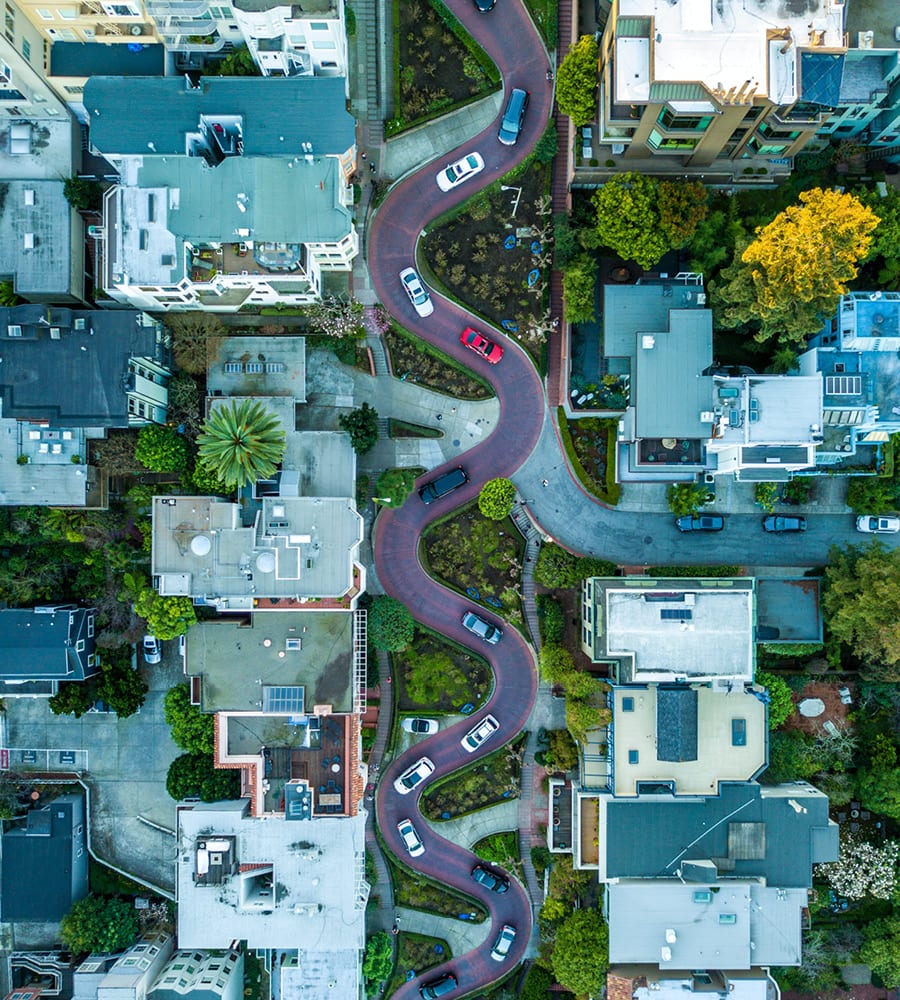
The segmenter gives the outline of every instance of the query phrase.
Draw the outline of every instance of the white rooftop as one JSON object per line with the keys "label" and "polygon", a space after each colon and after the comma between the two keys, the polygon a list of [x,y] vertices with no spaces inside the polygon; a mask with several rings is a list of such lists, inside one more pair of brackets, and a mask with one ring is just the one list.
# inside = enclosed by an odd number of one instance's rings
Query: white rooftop
{"label": "white rooftop", "polygon": [[[685,992],[691,990],[691,976],[686,979],[661,979],[654,981],[653,986],[640,986],[633,991],[633,1000],[685,1000]],[[732,976],[728,976],[728,1000],[768,1000],[771,982],[761,971],[758,977],[741,978]],[[722,994],[714,994],[718,997]]]}
{"label": "white rooftop", "polygon": [[280,988],[281,1000],[317,1000],[324,997],[353,998],[359,996],[359,982],[360,964],[358,951],[336,948],[332,951],[317,952],[305,950],[299,952],[296,965],[282,964],[280,972]]}

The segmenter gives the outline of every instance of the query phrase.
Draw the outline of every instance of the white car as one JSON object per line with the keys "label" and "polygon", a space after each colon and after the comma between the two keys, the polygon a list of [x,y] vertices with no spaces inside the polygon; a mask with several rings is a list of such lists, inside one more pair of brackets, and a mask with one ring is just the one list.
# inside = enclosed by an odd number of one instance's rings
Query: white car
{"label": "white car", "polygon": [[498,627],[492,625],[471,611],[467,611],[462,617],[461,622],[463,627],[489,644],[497,644],[500,640],[502,636],[502,630]]}
{"label": "white car", "polygon": [[466,751],[471,753],[476,750],[494,734],[500,728],[499,723],[493,715],[487,715],[484,719],[472,728],[461,740],[461,744]]}
{"label": "white car", "polygon": [[427,317],[433,313],[434,307],[428,292],[415,269],[410,267],[400,272],[399,276],[404,289],[416,311],[420,317]]}
{"label": "white car", "polygon": [[454,162],[439,172],[436,179],[440,189],[445,192],[449,191],[484,169],[484,162],[482,157],[478,152],[473,152]]}
{"label": "white car", "polygon": [[433,762],[427,757],[422,757],[395,780],[394,785],[395,790],[401,794],[407,794],[412,791],[433,773],[435,768]]}
{"label": "white car", "polygon": [[419,717],[407,717],[402,720],[402,729],[407,732],[417,735],[432,735],[438,731],[439,726],[437,720]]}
{"label": "white car", "polygon": [[895,533],[900,531],[900,517],[892,516],[866,516],[857,517],[856,527],[859,532],[876,534],[885,533]]}
{"label": "white car", "polygon": [[417,857],[424,853],[425,849],[410,819],[404,818],[398,822],[397,829],[410,856]]}
{"label": "white car", "polygon": [[504,960],[507,956],[516,938],[516,929],[510,925],[504,925],[502,928],[491,952],[491,959],[499,962]]}
{"label": "white car", "polygon": [[159,639],[153,635],[149,634],[143,637],[142,645],[144,658],[147,664],[154,665],[161,662],[161,648]]}

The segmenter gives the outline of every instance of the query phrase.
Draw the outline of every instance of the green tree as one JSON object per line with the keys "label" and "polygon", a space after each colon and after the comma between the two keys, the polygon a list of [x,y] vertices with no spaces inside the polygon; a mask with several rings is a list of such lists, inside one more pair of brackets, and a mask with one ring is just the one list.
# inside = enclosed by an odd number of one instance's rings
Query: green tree
{"label": "green tree", "polygon": [[860,953],[860,957],[882,981],[885,987],[892,989],[900,985],[900,916],[895,915],[871,921],[863,926],[863,943]]}
{"label": "green tree", "polygon": [[765,512],[769,513],[773,511],[778,498],[779,488],[778,484],[770,482],[756,482],[754,493],[755,501]]}
{"label": "green tree", "polygon": [[596,96],[598,84],[598,44],[594,35],[583,35],[569,50],[559,66],[557,71],[555,95],[560,112],[571,117],[574,126],[578,127],[593,121],[596,116]]}
{"label": "green tree", "polygon": [[465,672],[455,664],[449,653],[439,650],[429,650],[420,652],[411,650],[406,653],[404,660],[406,668],[405,679],[407,693],[412,700],[423,706],[437,706],[443,697],[454,703],[467,698],[469,690],[469,683]]}
{"label": "green tree", "polygon": [[99,211],[102,207],[103,187],[98,181],[77,176],[73,176],[66,179],[63,191],[64,197],[71,207],[78,211]]}
{"label": "green tree", "polygon": [[400,506],[412,491],[417,477],[415,469],[405,468],[392,468],[386,470],[379,475],[375,485],[375,501],[383,503],[386,499],[392,507]]}
{"label": "green tree", "polygon": [[756,683],[766,688],[770,699],[768,709],[769,729],[775,729],[781,726],[795,711],[791,688],[784,679],[779,676],[766,672],[759,671],[756,675]]}
{"label": "green tree", "polygon": [[48,706],[53,714],[60,715],[73,715],[76,719],[85,714],[97,698],[96,685],[92,678],[85,681],[60,683],[56,694],[49,698]]}
{"label": "green tree", "polygon": [[599,688],[599,683],[592,678],[588,678],[597,688],[596,693],[586,698],[581,698],[570,695],[567,687],[565,709],[567,727],[574,740],[580,743],[584,742],[589,731],[609,724],[612,715],[603,702],[604,698]]}
{"label": "green tree", "polygon": [[190,754],[202,754],[211,755],[214,751],[214,715],[202,713],[199,707],[191,704],[189,684],[183,683],[170,688],[164,698],[163,704],[165,721],[170,726],[172,739],[180,748]]}
{"label": "green tree", "polygon": [[609,179],[591,198],[596,212],[596,233],[599,240],[627,260],[633,260],[645,269],[649,269],[660,260],[669,248],[668,238],[662,229],[658,209],[658,183],[655,179],[631,172],[625,172]]}
{"label": "green tree", "polygon": [[478,506],[481,513],[486,517],[496,521],[500,521],[508,517],[512,510],[515,501],[516,487],[508,478],[494,478],[486,482],[480,490],[478,498]]}
{"label": "green tree", "polygon": [[62,941],[70,951],[76,954],[91,952],[110,953],[127,947],[135,941],[139,932],[138,914],[131,901],[92,894],[75,903],[70,911],[61,921],[60,930]]}
{"label": "green tree", "polygon": [[776,784],[799,780],[807,780],[820,769],[813,741],[804,734],[795,730],[778,730],[771,733],[769,739],[769,764],[764,776],[765,783]]}
{"label": "green tree", "polygon": [[185,633],[197,620],[192,601],[187,597],[162,597],[149,588],[142,592],[135,604],[135,613],[146,620],[150,632],[158,638],[164,640],[173,639]]}
{"label": "green tree", "polygon": [[551,995],[549,991],[553,983],[553,978],[549,971],[536,964],[529,969],[519,1000],[547,1000]]}
{"label": "green tree", "polygon": [[569,262],[563,273],[563,284],[566,319],[572,323],[580,323],[591,322],[595,316],[596,269],[593,258],[588,254],[582,253]]}
{"label": "green tree", "polygon": [[707,500],[710,491],[705,485],[698,483],[673,483],[667,489],[667,500],[671,511],[677,517],[694,515],[698,513]]}
{"label": "green tree", "polygon": [[558,545],[551,543],[541,547],[535,567],[534,576],[535,581],[544,586],[552,589],[573,587],[579,580],[577,573],[578,558],[572,553]]}
{"label": "green tree", "polygon": [[565,684],[569,678],[575,671],[574,660],[571,653],[561,645],[547,643],[542,646],[539,655],[539,663],[541,675],[546,682],[553,684]]}
{"label": "green tree", "polygon": [[537,605],[541,637],[544,643],[560,644],[563,640],[565,629],[565,622],[563,608],[559,601],[549,595],[539,594],[537,598]]}
{"label": "green tree", "polygon": [[135,714],[144,703],[149,688],[141,674],[131,666],[132,648],[130,644],[119,648],[107,651],[97,684],[97,697],[108,704],[119,718],[126,718]]}
{"label": "green tree", "polygon": [[209,338],[225,336],[225,329],[220,319],[215,314],[204,312],[169,313],[165,318],[165,323],[172,336],[173,354],[176,365],[183,371],[193,375],[206,375],[209,360]]}
{"label": "green tree", "polygon": [[368,614],[368,636],[375,648],[388,651],[401,651],[407,648],[412,641],[415,629],[413,618],[406,606],[397,599],[386,596],[377,596],[373,602]]}
{"label": "green tree", "polygon": [[221,76],[260,76],[260,71],[247,47],[242,44],[220,60],[208,62],[204,69],[204,74],[208,76],[214,75]]}
{"label": "green tree", "polygon": [[549,731],[549,747],[545,754],[546,767],[548,771],[571,771],[578,765],[578,752],[577,747],[570,733],[567,729]]}
{"label": "green tree", "polygon": [[220,479],[216,471],[209,468],[202,461],[197,461],[193,470],[186,479],[186,487],[204,496],[216,495],[225,497],[233,495],[236,491],[234,486],[229,486]]}
{"label": "green tree", "polygon": [[15,293],[13,281],[0,281],[0,306],[5,307],[13,307],[21,303],[22,299]]}
{"label": "green tree", "polygon": [[702,183],[678,180],[663,180],[658,185],[658,207],[660,224],[672,248],[679,249],[690,243],[699,225],[707,215],[708,192]]}
{"label": "green tree", "polygon": [[[857,476],[850,480],[847,492],[847,504],[856,514],[879,515],[896,511],[898,503],[898,483],[896,477],[866,476]],[[897,456],[898,449],[895,443],[898,437],[894,436],[891,443]]]}
{"label": "green tree", "polygon": [[184,754],[174,759],[168,769],[166,781],[166,788],[169,795],[177,801],[192,797],[198,797],[205,802],[211,802],[237,799],[240,795],[240,779],[239,772],[234,770],[216,769],[211,756],[203,754]]}
{"label": "green tree", "polygon": [[142,465],[154,472],[172,472],[181,473],[187,468],[188,448],[185,438],[173,429],[156,424],[151,424],[142,428],[138,434],[135,457]]}
{"label": "green tree", "polygon": [[609,963],[609,943],[608,928],[597,910],[590,908],[576,911],[558,928],[552,958],[553,971],[559,983],[581,998],[599,994],[604,984]]}
{"label": "green tree", "polygon": [[888,550],[876,541],[864,549],[851,546],[845,549],[833,548],[829,556],[822,601],[825,620],[832,635],[849,646],[861,663],[864,674],[869,680],[894,681],[900,679],[900,550]]}
{"label": "green tree", "polygon": [[365,401],[361,406],[350,413],[339,417],[339,426],[350,435],[351,444],[355,452],[360,455],[365,454],[373,448],[378,439],[378,412]]}
{"label": "green tree", "polygon": [[362,970],[368,995],[373,996],[379,992],[381,983],[390,978],[393,965],[393,948],[390,935],[386,932],[381,931],[370,936],[367,942],[363,961]]}
{"label": "green tree", "polygon": [[285,452],[285,433],[279,418],[260,401],[245,399],[215,407],[208,417],[198,438],[199,461],[225,485],[238,488],[260,479],[270,478],[275,472]]}

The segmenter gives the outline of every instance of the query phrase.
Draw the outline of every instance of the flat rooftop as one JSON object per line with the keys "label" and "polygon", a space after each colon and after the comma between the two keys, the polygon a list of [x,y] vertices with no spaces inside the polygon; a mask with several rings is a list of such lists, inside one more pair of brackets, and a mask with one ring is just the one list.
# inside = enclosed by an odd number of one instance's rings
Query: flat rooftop
{"label": "flat rooftop", "polygon": [[279,337],[229,337],[209,338],[210,357],[207,375],[207,391],[210,396],[242,397],[249,396],[288,396],[299,402],[306,400],[306,337],[283,336]]}
{"label": "flat rooftop", "polygon": [[669,329],[669,315],[671,310],[704,309],[698,300],[702,290],[701,286],[687,285],[682,282],[662,281],[654,284],[623,285],[609,284],[603,285],[603,350],[606,357],[629,358],[633,363],[639,343],[634,334],[650,334]]}
{"label": "flat rooftop", "polygon": [[[309,953],[328,953],[337,946],[352,950],[363,948],[365,933],[365,897],[359,892],[363,883],[365,811],[354,817],[326,817],[288,822],[256,820],[247,814],[247,800],[178,808],[177,856],[178,946],[193,949],[224,949],[235,939],[245,940],[249,948],[296,948],[301,942]],[[199,884],[195,881],[197,841],[234,839],[234,859],[237,870],[218,884]]]}
{"label": "flat rooftop", "polygon": [[651,963],[663,970],[688,970],[710,968],[746,970],[755,965],[793,966],[801,963],[801,912],[807,901],[805,889],[781,890],[754,883],[725,880],[714,887],[693,883],[655,879],[622,882],[607,886],[611,963]]}
{"label": "flat rooftop", "polygon": [[[765,705],[742,686],[730,692],[699,686],[693,687],[691,719],[684,719],[662,710],[667,690],[655,686],[650,688],[616,687],[613,691],[613,757],[614,795],[619,796],[636,796],[639,783],[671,782],[677,795],[716,795],[721,781],[750,781],[767,763],[767,719]],[[672,760],[668,749],[686,747],[685,759]]]}
{"label": "flat rooftop", "polygon": [[820,580],[813,578],[778,578],[757,578],[757,620],[760,627],[778,628],[779,634],[777,639],[766,642],[815,643],[822,641],[822,619],[820,607]]}
{"label": "flat rooftop", "polygon": [[[62,187],[61,178],[69,177],[74,171],[74,136],[77,125],[72,116],[38,118],[30,115],[20,120],[11,116],[4,119],[0,127],[0,181],[23,182],[29,180],[44,180],[57,182]],[[17,153],[13,151],[11,128],[16,124],[31,127],[15,131]]]}
{"label": "flat rooftop", "polygon": [[251,616],[249,624],[224,618],[200,623],[190,630],[187,645],[187,674],[202,676],[202,710],[206,712],[230,711],[245,712],[258,706],[261,699],[261,688],[300,687],[304,688],[304,706],[294,714],[307,714],[316,705],[330,705],[335,713],[353,711],[353,613],[344,611],[274,611]]}
{"label": "flat rooftop", "polygon": [[694,681],[720,679],[753,681],[755,602],[752,582],[724,587],[707,587],[682,580],[642,581],[640,587],[623,587],[618,579],[605,590],[605,630],[607,655],[622,661],[619,680],[634,683],[664,682],[682,678]]}
{"label": "flat rooftop", "polygon": [[318,952],[301,949],[296,960],[288,964],[284,961],[280,968],[280,990],[281,1000],[307,1000],[311,997],[337,996],[351,998],[359,995],[360,958],[355,949],[335,950]]}

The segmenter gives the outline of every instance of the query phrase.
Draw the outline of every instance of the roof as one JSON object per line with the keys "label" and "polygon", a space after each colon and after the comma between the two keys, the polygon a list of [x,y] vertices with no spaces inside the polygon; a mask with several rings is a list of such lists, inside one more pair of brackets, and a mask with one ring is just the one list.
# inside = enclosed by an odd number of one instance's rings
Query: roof
{"label": "roof", "polygon": [[819,601],[820,591],[820,580],[808,577],[794,578],[757,578],[757,625],[779,629],[779,635],[775,641],[782,643],[821,643],[823,626]]}
{"label": "roof", "polygon": [[0,202],[0,273],[15,276],[15,291],[22,296],[37,295],[69,295],[73,212],[63,196],[63,180],[4,181],[5,193]]}
{"label": "roof", "polygon": [[657,758],[662,761],[693,761],[697,759],[698,739],[697,723],[698,719],[697,691],[686,686],[669,686],[661,685],[657,692]]}
{"label": "roof", "polygon": [[802,52],[801,57],[801,99],[806,102],[817,104],[826,107],[835,107],[841,103],[841,83],[845,58],[843,54],[824,52]]}
{"label": "roof", "polygon": [[299,950],[296,966],[281,964],[281,1000],[306,1000],[310,998],[334,996],[352,998],[358,996],[360,991],[359,977],[360,973],[360,964],[358,952],[350,948],[331,951],[316,952],[306,949]]}
{"label": "roof", "polygon": [[[605,852],[606,878],[660,878],[676,875],[689,860],[713,859],[722,874],[732,877],[764,877],[768,885],[781,888],[805,888],[811,886],[812,864],[822,862],[826,856],[836,860],[838,855],[838,827],[828,819],[828,798],[816,789],[803,783],[765,788],[756,784],[721,784],[719,795],[692,799],[644,796],[638,798],[606,801]],[[742,837],[747,823],[762,823],[765,827],[764,858],[737,857],[752,852],[743,848]]]}
{"label": "roof", "polygon": [[61,77],[92,77],[98,75],[124,77],[163,75],[165,71],[165,47],[161,44],[132,43],[114,44],[55,41],[50,48],[50,76]]}
{"label": "roof", "polygon": [[82,831],[77,837],[79,847],[84,845],[84,798],[80,793],[58,797],[42,809],[29,812],[24,822],[18,821],[2,834],[2,882],[0,886],[0,906],[3,921],[59,921],[71,908],[72,904],[87,895],[87,851],[78,859],[73,841],[74,828],[80,824]]}
{"label": "roof", "polygon": [[[128,363],[131,358],[154,358],[161,349],[157,345],[157,324],[142,325],[142,313],[130,310],[104,310],[80,311],[35,305],[24,305],[10,309],[0,308],[0,339],[2,358],[0,369],[0,396],[3,416],[26,420],[49,420],[54,427],[128,427]],[[9,337],[8,330],[11,323],[21,326],[21,336]],[[82,329],[74,329],[78,320]]]}
{"label": "roof", "polygon": [[88,113],[92,146],[106,154],[147,156],[150,141],[157,156],[186,155],[186,133],[197,130],[200,115],[242,116],[243,157],[303,155],[303,143],[311,143],[314,155],[341,155],[355,143],[355,121],[346,109],[345,80],[340,77],[203,77],[197,87],[189,87],[181,75],[169,77],[92,77],[85,86],[83,102]]}
{"label": "roof", "polygon": [[655,333],[669,329],[669,312],[673,309],[703,308],[697,300],[702,288],[677,282],[660,282],[651,284],[624,285],[608,284],[603,286],[603,347],[605,357],[625,357],[634,360],[639,343],[635,338],[636,333]]}
{"label": "roof", "polygon": [[680,101],[701,102],[708,102],[710,94],[704,86],[695,83],[654,81],[650,84],[650,100],[654,102]]}
{"label": "roof", "polygon": [[[306,338],[302,336],[235,336],[211,338],[208,342],[207,394],[211,395],[238,396],[265,396],[286,395],[301,403],[306,400]],[[248,371],[248,362],[264,362],[264,372]],[[238,362],[242,363],[239,370],[233,370]]]}
{"label": "roof", "polygon": [[85,675],[75,645],[76,640],[82,634],[85,618],[92,610],[62,606],[59,610],[47,612],[30,609],[0,609],[0,679],[55,680],[83,680]]}

